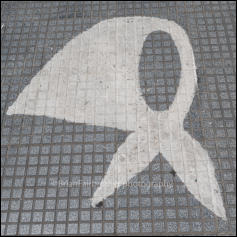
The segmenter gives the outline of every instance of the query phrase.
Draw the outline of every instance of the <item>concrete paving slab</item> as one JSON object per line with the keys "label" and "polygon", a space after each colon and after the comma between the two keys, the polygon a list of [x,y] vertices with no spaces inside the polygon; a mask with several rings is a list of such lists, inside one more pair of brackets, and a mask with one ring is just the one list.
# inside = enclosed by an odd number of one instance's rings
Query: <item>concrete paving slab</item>
{"label": "concrete paving slab", "polygon": [[[143,1],[111,1],[107,2],[99,1],[52,1],[32,1],[20,2],[1,1],[1,8],[1,235],[8,235],[236,235],[236,229],[236,124],[236,3],[232,1]],[[194,191],[184,182],[175,162],[180,156],[177,146],[175,151],[164,146],[166,152],[155,154],[141,172],[132,176],[129,185],[120,186],[95,207],[91,206],[91,199],[100,185],[115,157],[125,144],[140,144],[134,140],[128,141],[133,129],[121,129],[124,125],[122,116],[116,115],[117,121],[122,122],[117,126],[103,126],[96,124],[74,122],[67,119],[52,116],[32,115],[25,113],[8,115],[7,111],[18,99],[20,95],[42,69],[51,62],[55,55],[80,34],[90,31],[91,27],[100,25],[102,21],[113,23],[113,19],[128,19],[125,37],[133,32],[135,27],[130,27],[135,16],[142,17],[172,21],[184,29],[192,47],[196,68],[197,83],[191,105],[182,124],[186,132],[207,152],[215,171],[214,177],[220,190],[220,199],[226,214],[226,219],[219,217],[217,209],[208,209],[205,200],[198,201]],[[182,56],[180,50],[186,52],[188,46],[172,38],[172,29],[170,25],[164,30],[153,30],[151,20],[138,21],[136,33],[146,33],[137,62],[137,71],[128,70],[127,75],[138,79],[137,87],[128,81],[128,88],[134,88],[127,95],[123,82],[116,91],[120,103],[125,98],[134,99],[133,94],[139,93],[146,106],[147,110],[161,113],[169,110],[174,102],[182,81]],[[79,64],[80,72],[90,67],[95,76],[101,75],[93,65],[96,59],[82,52],[80,60],[72,63]],[[135,57],[125,53],[137,46],[129,38],[121,37],[121,41],[129,46],[115,64],[114,72],[118,73],[117,66]],[[79,52],[81,48],[74,46],[72,53],[67,54],[59,68],[62,74],[66,74],[72,54]],[[99,42],[104,48],[107,42],[95,35],[93,39],[96,45],[90,47],[87,39],[83,42],[89,50],[98,50]],[[88,97],[88,88],[100,88],[100,84],[88,83],[89,79],[84,78],[87,87],[80,91]],[[90,93],[101,107],[102,87],[100,93]],[[115,165],[113,179],[119,169],[121,173],[129,167],[125,163],[124,170]],[[130,124],[127,128],[134,127],[125,111],[124,122]],[[171,162],[167,157],[168,151],[178,156]],[[90,103],[84,101],[84,108],[90,112]],[[66,103],[73,108],[71,99],[61,103]],[[73,83],[70,90],[73,95],[75,87]],[[187,152],[193,153],[193,149],[187,146]],[[82,62],[86,57],[90,59],[87,64]],[[111,39],[118,34],[111,32]],[[143,148],[149,151],[149,144]],[[55,98],[59,98],[63,94],[57,94]],[[111,66],[115,58],[111,57]],[[105,68],[101,62],[101,71]],[[138,111],[142,117],[142,108]],[[41,76],[47,78],[47,73]],[[59,86],[56,82],[52,86]],[[109,111],[112,115],[113,107]],[[110,123],[114,116],[110,116]],[[113,50],[107,47],[108,52]],[[131,63],[130,69],[135,65]],[[147,185],[153,183],[159,185]]]}

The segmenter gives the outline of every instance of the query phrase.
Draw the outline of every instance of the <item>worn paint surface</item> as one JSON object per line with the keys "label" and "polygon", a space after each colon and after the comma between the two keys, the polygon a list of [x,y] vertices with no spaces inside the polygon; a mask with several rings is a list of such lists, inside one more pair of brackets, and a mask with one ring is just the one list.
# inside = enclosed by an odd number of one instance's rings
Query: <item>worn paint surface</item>
{"label": "worn paint surface", "polygon": [[[16,101],[7,111],[7,115],[16,114],[41,115],[63,119],[73,122],[102,126],[115,127],[120,129],[134,131],[127,138],[126,142],[119,147],[99,187],[95,192],[92,199],[92,205],[94,206],[113,193],[116,188],[127,183],[130,179],[147,167],[158,153],[162,153],[191,193],[205,206],[224,219],[226,218],[220,191],[215,175],[214,167],[207,153],[196,140],[192,139],[190,135],[183,130],[183,121],[192,102],[197,82],[195,62],[192,48],[187,35],[183,29],[174,22],[158,18],[144,17],[129,17],[125,18],[115,18],[101,22],[72,40],[47,63],[25,88]],[[140,91],[138,66],[144,40],[150,32],[159,30],[170,34],[178,50],[182,67],[179,87],[173,103],[167,111],[158,112],[150,109],[145,102]]]}

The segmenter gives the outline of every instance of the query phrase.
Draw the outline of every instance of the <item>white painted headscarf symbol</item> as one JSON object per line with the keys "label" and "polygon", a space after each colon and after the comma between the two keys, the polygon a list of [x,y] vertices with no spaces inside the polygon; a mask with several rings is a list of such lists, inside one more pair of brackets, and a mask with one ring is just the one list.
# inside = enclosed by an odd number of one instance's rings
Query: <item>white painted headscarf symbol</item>
{"label": "white painted headscarf symbol", "polygon": [[[154,157],[160,152],[167,160],[192,194],[206,207],[225,220],[226,216],[219,187],[215,177],[215,171],[207,152],[183,128],[183,121],[189,109],[193,99],[197,82],[195,62],[191,45],[185,31],[175,22],[157,18],[145,17],[128,17],[126,18],[116,18],[100,22],[87,31],[74,38],[45,65],[41,71],[37,73],[30,83],[23,91],[7,112],[8,115],[15,114],[43,115],[78,123],[83,123],[100,126],[114,127],[125,130],[134,130],[127,138],[126,142],[119,147],[100,185],[93,195],[92,204],[94,206],[105,198],[112,194],[116,188],[127,183],[130,179],[147,167]],[[146,37],[153,31],[162,30],[170,34],[179,52],[182,69],[179,87],[173,103],[167,111],[157,112],[150,109],[145,102],[140,92],[138,67],[140,54]]]}

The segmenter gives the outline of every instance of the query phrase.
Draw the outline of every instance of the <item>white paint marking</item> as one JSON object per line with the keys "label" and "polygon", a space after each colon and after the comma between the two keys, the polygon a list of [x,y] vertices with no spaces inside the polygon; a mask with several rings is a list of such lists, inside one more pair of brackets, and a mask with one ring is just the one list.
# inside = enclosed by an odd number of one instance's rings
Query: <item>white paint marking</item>
{"label": "white paint marking", "polygon": [[[115,188],[125,184],[133,177],[147,167],[152,160],[158,153],[162,153],[191,193],[205,206],[219,216],[226,220],[226,216],[219,187],[215,177],[214,167],[207,153],[183,128],[183,121],[189,109],[193,99],[197,83],[196,70],[193,51],[186,32],[174,22],[162,19],[146,17],[129,17],[125,18],[116,18],[101,22],[74,38],[47,63],[25,88],[16,101],[7,111],[7,115],[16,114],[43,115],[78,123],[86,123],[92,125],[114,127],[125,130],[135,131],[127,137],[126,142],[119,147],[99,187],[94,194],[92,201],[93,206],[112,194]],[[182,67],[179,87],[173,103],[167,111],[152,111],[145,102],[140,92],[138,66],[140,56],[145,38],[153,31],[163,31],[170,34],[179,52]]]}

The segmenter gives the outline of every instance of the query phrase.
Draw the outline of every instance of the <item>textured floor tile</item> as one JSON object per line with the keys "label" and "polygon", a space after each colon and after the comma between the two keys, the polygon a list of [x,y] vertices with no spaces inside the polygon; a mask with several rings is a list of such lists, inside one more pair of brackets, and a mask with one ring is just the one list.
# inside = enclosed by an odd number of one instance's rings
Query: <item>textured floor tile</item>
{"label": "textured floor tile", "polygon": [[[236,68],[236,3],[232,1],[202,1],[116,2],[76,1],[15,2],[1,1],[1,181],[1,235],[85,235],[98,234],[121,235],[126,234],[183,235],[236,235],[236,185],[235,181],[236,147]],[[129,132],[104,126],[94,126],[82,123],[74,123],[45,116],[17,115],[6,115],[7,110],[46,63],[74,37],[90,28],[103,20],[127,16],[139,16],[156,17],[175,21],[186,31],[192,46],[196,63],[198,84],[192,104],[183,123],[184,129],[207,150],[216,170],[216,177],[221,190],[227,215],[227,221],[222,220],[198,202],[190,193],[167,161],[165,156],[158,154],[144,171],[135,176],[132,181],[148,183],[153,182],[161,183],[161,187],[124,186],[119,188],[97,208],[92,208],[89,200],[103,178],[117,149],[128,139]],[[169,34],[162,31],[154,31],[145,38],[140,54],[138,70],[139,84],[144,100],[152,111],[166,111],[172,104],[180,84],[181,62],[177,47]],[[172,184],[171,188],[164,187],[165,181]],[[124,90],[120,89],[120,98],[123,98]],[[94,180],[97,186],[87,186]]]}

